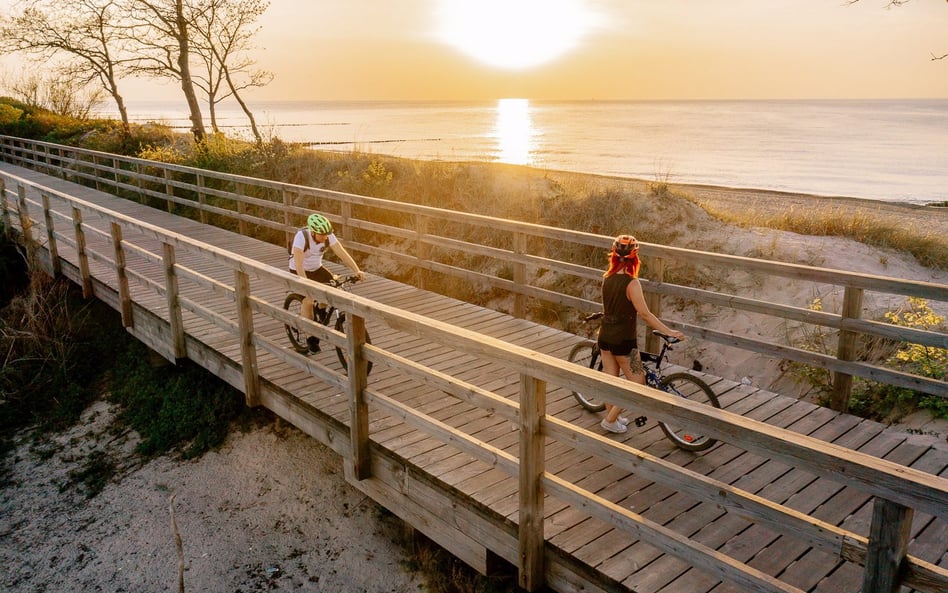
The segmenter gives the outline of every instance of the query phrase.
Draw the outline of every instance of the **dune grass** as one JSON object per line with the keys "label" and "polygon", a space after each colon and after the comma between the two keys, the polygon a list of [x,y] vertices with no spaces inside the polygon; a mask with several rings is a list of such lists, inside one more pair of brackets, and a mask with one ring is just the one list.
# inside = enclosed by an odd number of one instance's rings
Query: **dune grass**
{"label": "dune grass", "polygon": [[846,238],[875,247],[891,249],[911,254],[923,266],[940,270],[948,269],[948,239],[925,229],[906,228],[883,218],[860,212],[854,212],[835,205],[829,205],[818,208],[799,209],[791,207],[780,213],[765,212],[751,207],[740,211],[717,209],[706,203],[701,206],[721,221],[745,227],[756,226],[788,231],[808,236],[833,236]]}

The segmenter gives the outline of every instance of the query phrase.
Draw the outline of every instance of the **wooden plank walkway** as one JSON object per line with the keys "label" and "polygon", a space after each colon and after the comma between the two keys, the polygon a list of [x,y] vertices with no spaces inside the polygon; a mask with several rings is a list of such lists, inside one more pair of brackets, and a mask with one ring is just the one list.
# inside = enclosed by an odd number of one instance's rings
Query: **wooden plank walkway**
{"label": "wooden plank walkway", "polygon": [[[546,469],[628,509],[808,592],[859,591],[862,569],[722,510],[715,504],[702,502],[555,441],[546,447]],[[866,536],[872,511],[871,500],[863,493],[723,442],[701,455],[675,449],[653,421],[616,437],[634,448]],[[544,535],[557,552],[585,564],[597,580],[590,589],[672,593],[737,591],[731,586],[556,499],[547,499]],[[937,475],[948,476],[948,446],[928,436],[901,433],[875,423],[720,378],[703,375],[729,411]],[[372,440],[436,482],[454,488],[499,518],[518,521],[518,480],[377,410],[372,412],[369,426]],[[579,337],[371,275],[353,293],[563,359]],[[517,427],[500,416],[474,407],[379,364],[369,377],[369,387],[517,457]],[[161,227],[280,268],[287,266],[285,249],[2,162],[0,169]],[[451,350],[379,324],[368,323],[372,342],[404,357],[516,401],[519,395],[520,375],[473,356]],[[345,393],[262,351],[258,355],[259,376],[340,425],[349,425],[349,405]],[[912,527],[911,554],[941,566],[948,566],[948,539],[945,522],[917,512]],[[240,350],[232,333],[186,311],[184,323],[190,338],[240,364]],[[547,413],[596,433],[600,417],[578,407],[566,389],[552,387],[547,395]],[[157,291],[132,277],[130,281],[135,302],[167,320],[167,302]],[[224,317],[233,318],[234,302],[224,295],[208,298],[206,288],[182,279],[182,295],[212,303]],[[179,252],[178,262],[229,285],[234,280],[209,260]],[[287,344],[281,324],[264,316],[254,317],[256,333]],[[163,276],[161,264],[130,253],[129,265],[161,284]],[[100,261],[89,262],[98,281],[115,287],[114,270]],[[88,236],[90,248],[111,255],[107,224],[99,236]],[[311,360],[339,369],[334,350],[328,345]],[[254,289],[254,295],[282,305],[284,293]],[[75,249],[60,245],[59,256],[77,266]],[[161,253],[159,242],[135,239],[154,253]],[[61,207],[63,218],[53,224],[61,230],[70,213]],[[196,362],[215,372],[210,357]],[[363,267],[372,272],[371,260]]]}

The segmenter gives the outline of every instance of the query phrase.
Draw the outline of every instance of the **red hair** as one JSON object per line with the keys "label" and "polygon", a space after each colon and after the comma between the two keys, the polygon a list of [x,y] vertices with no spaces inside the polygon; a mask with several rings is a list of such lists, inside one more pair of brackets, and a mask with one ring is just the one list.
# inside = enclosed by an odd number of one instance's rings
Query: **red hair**
{"label": "red hair", "polygon": [[638,278],[639,270],[641,264],[637,250],[632,252],[629,256],[623,258],[612,251],[609,256],[609,267],[603,275],[605,277],[609,277],[622,271],[633,278]]}

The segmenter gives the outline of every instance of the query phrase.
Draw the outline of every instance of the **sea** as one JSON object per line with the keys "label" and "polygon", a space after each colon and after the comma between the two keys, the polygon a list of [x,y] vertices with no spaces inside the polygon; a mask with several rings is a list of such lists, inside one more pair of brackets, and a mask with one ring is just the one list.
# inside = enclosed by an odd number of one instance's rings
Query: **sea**
{"label": "sea", "polygon": [[[424,160],[498,162],[548,169],[680,183],[749,188],[919,204],[948,202],[948,99],[901,100],[542,101],[512,98],[484,102],[298,101],[248,102],[263,137],[301,143],[314,149],[347,152],[354,151]],[[190,127],[183,101],[130,101],[130,120],[137,122],[158,121],[186,131]],[[230,136],[251,138],[247,118],[236,104],[221,103],[216,110],[218,127]],[[99,115],[115,118],[116,112],[105,109]],[[205,124],[211,128],[205,104]]]}

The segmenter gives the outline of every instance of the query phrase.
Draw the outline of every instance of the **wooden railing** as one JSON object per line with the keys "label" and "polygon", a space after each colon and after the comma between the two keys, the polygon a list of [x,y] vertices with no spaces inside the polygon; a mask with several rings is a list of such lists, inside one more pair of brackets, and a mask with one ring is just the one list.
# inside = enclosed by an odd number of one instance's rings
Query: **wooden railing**
{"label": "wooden railing", "polygon": [[[562,308],[589,311],[597,309],[601,254],[612,238],[594,234],[240,176],[9,137],[0,137],[2,159],[144,202],[162,206],[173,212],[282,244],[314,209],[325,213],[340,228],[349,250],[377,259],[389,259],[416,269],[417,284],[424,288],[433,272],[466,282],[474,290],[500,289],[513,294],[513,315],[525,316],[529,299]],[[861,318],[861,304],[867,291],[948,302],[948,286],[812,267],[643,243],[641,249],[649,262],[649,279],[642,281],[653,312],[662,315],[662,297],[716,307],[718,311],[735,310],[837,332],[835,356],[674,319],[670,311],[662,317],[694,337],[726,346],[829,370],[833,375],[832,408],[843,411],[848,406],[853,376],[948,398],[948,384],[943,381],[856,360],[856,338],[880,338],[936,348],[948,348],[948,334],[893,325]],[[782,277],[794,282],[836,286],[844,290],[839,313],[764,301],[666,282],[663,278],[674,276],[674,265],[704,266],[711,270],[740,270],[765,277]],[[656,350],[649,334],[645,349]],[[496,275],[485,273],[483,269],[501,269]]]}
{"label": "wooden railing", "polygon": [[[546,585],[559,590],[570,589],[566,583],[544,581],[546,564],[558,562],[546,549],[543,518],[545,494],[558,499],[702,570],[750,591],[799,592],[797,588],[610,501],[545,468],[544,443],[548,438],[603,458],[612,464],[798,540],[818,550],[864,566],[863,591],[896,591],[901,585],[932,593],[948,590],[948,570],[907,554],[909,530],[915,511],[948,521],[948,480],[721,410],[710,409],[512,344],[304,280],[276,268],[98,206],[15,175],[0,172],[3,220],[32,252],[45,254],[51,273],[63,271],[57,255],[66,245],[77,254],[72,279],[92,295],[94,261],[116,291],[94,295],[111,301],[127,327],[135,327],[138,305],[134,293],[162,295],[168,330],[149,337],[151,345],[172,359],[191,355],[185,311],[229,334],[240,347],[240,381],[249,406],[261,402],[257,357],[269,355],[349,394],[349,446],[344,448],[348,474],[361,481],[373,480],[368,410],[379,409],[519,480],[519,549],[496,551],[519,568],[521,586],[532,591]],[[633,407],[663,422],[700,425],[702,432],[744,449],[861,491],[876,499],[868,538],[546,415],[546,391],[555,387],[593,392],[622,407]],[[518,429],[519,456],[500,450],[366,385],[366,362],[390,367],[479,408],[500,415]],[[366,321],[382,324],[448,349],[489,360],[521,376],[519,405],[490,391],[429,368],[364,341]],[[293,324],[348,350],[349,375],[337,373],[270,340],[254,329],[268,323]],[[297,291],[347,311],[347,336],[291,315],[259,294]],[[599,247],[604,238],[496,220],[496,228],[580,239]],[[183,251],[231,274],[232,282],[217,280],[178,262]],[[932,286],[878,279],[871,282],[905,290],[907,285],[926,295]],[[42,144],[42,153],[30,153],[32,164],[51,168],[50,146]],[[380,231],[381,224],[342,217],[346,225]],[[103,166],[101,154],[91,166],[123,176],[115,161]],[[70,174],[91,165],[69,156]],[[417,212],[416,207],[385,203],[386,208]],[[870,283],[870,279],[847,275],[849,284]],[[426,234],[422,240],[434,246],[445,240]],[[515,259],[525,265],[535,257],[518,253]],[[667,248],[647,246],[656,253],[674,253]],[[830,277],[829,271],[809,271],[805,274]],[[451,214],[469,224],[475,217]],[[11,153],[22,163],[22,148]]]}
{"label": "wooden railing", "polygon": [[[349,249],[375,259],[389,259],[415,269],[418,286],[425,288],[434,272],[465,282],[473,291],[504,290],[513,295],[513,315],[524,317],[530,300],[569,310],[597,310],[602,255],[612,238],[594,234],[253,178],[15,138],[0,136],[0,154],[4,160],[165,208],[176,213],[283,244],[312,210],[322,211],[339,227]],[[729,347],[829,370],[833,377],[832,408],[843,411],[848,408],[853,376],[948,398],[948,382],[857,360],[857,338],[877,338],[937,348],[948,348],[947,333],[897,326],[860,317],[865,293],[887,293],[948,303],[947,285],[848,272],[643,243],[641,249],[649,264],[649,278],[642,282],[652,311],[690,335]],[[776,303],[666,282],[665,278],[674,276],[676,264],[726,272],[737,269],[764,277],[783,277],[795,283],[835,286],[843,290],[840,312],[818,311],[796,305]],[[718,312],[740,311],[814,328],[835,330],[836,356],[729,332],[673,318],[674,312],[663,314],[662,298],[715,307]],[[656,351],[655,337],[647,335],[646,350]],[[496,274],[484,273],[484,269],[500,269]]]}

